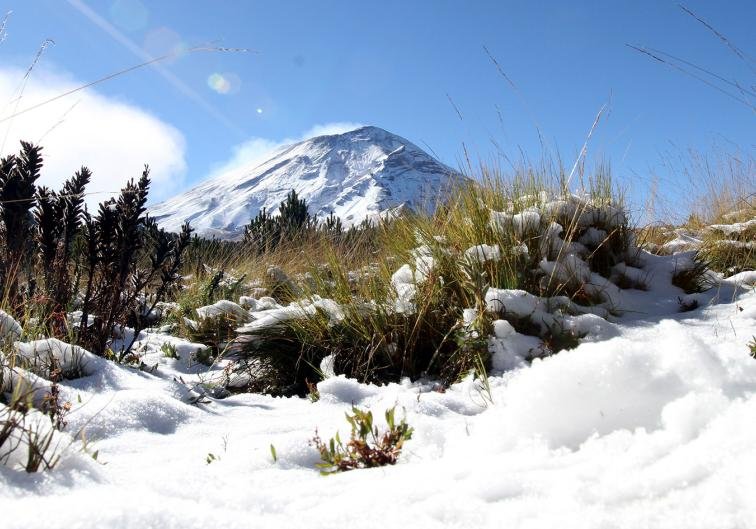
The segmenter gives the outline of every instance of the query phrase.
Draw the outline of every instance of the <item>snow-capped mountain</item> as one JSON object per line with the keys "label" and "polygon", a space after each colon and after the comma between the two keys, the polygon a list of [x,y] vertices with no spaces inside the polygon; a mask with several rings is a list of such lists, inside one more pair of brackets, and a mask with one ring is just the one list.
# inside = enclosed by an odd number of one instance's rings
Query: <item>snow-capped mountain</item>
{"label": "snow-capped mountain", "polygon": [[408,140],[377,127],[368,126],[340,134],[320,136],[281,148],[268,160],[258,165],[238,169],[209,180],[190,190],[151,208],[149,213],[168,231],[178,231],[183,222],[189,221],[198,234],[232,239],[240,237],[244,226],[264,207],[274,215],[290,190],[294,189],[300,197],[306,199],[312,215],[322,219],[332,212],[348,226],[399,208],[430,209],[455,184],[465,177],[438,161]]}

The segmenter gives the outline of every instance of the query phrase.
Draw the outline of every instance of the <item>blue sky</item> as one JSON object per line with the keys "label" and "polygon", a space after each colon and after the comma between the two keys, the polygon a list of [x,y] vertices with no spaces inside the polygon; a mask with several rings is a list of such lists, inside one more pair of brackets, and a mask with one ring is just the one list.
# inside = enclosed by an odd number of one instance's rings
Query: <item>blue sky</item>
{"label": "blue sky", "polygon": [[[145,56],[212,42],[222,46],[251,48],[250,53],[192,53],[118,77],[91,90],[103,106],[124,105],[137,114],[142,127],[109,119],[106,110],[91,111],[92,125],[76,114],[86,114],[87,94],[77,93],[56,108],[44,107],[33,112],[36,130],[55,128],[43,137],[50,153],[63,152],[63,142],[74,143],[81,129],[94,128],[90,143],[113,133],[120,153],[112,158],[149,163],[162,172],[157,199],[182,190],[237,159],[243,145],[273,145],[285,139],[296,139],[317,126],[343,122],[378,125],[409,139],[455,167],[461,162],[463,142],[473,158],[495,159],[499,148],[511,156],[521,150],[534,159],[541,155],[536,124],[552,153],[559,152],[568,166],[573,162],[601,105],[610,104],[589,145],[588,158],[607,157],[618,180],[636,194],[649,187],[654,175],[661,178],[662,190],[678,188],[681,176],[665,165],[691,147],[706,153],[740,150],[753,157],[756,114],[742,103],[624,46],[629,43],[655,48],[686,59],[753,88],[756,83],[755,63],[747,64],[672,1],[515,2],[511,1],[348,1],[28,0],[3,2],[4,11],[12,10],[0,55],[6,77],[22,76],[45,37],[56,41],[43,54],[28,82],[39,82],[39,99],[57,87],[68,88],[141,62]],[[752,57],[756,57],[756,2],[686,1],[685,5],[712,24]],[[157,139],[146,139],[167,130],[167,145],[182,152],[161,163]],[[482,49],[485,44],[517,88],[505,81]],[[21,104],[8,103],[1,115],[35,102],[31,88]],[[13,121],[10,137],[24,129],[23,116]],[[101,162],[104,171],[116,175],[126,160],[112,168]],[[83,164],[98,144],[80,151]]]}

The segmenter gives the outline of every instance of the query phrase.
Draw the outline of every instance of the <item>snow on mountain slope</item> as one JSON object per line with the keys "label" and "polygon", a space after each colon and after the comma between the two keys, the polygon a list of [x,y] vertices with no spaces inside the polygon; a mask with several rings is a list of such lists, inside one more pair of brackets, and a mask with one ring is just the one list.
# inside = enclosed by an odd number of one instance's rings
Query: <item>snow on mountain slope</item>
{"label": "snow on mountain slope", "polygon": [[292,188],[308,202],[311,214],[323,219],[332,212],[347,226],[359,223],[366,218],[380,215],[399,207],[408,207],[415,210],[431,208],[452,185],[464,178],[407,140],[377,127],[368,126],[341,134],[315,137],[280,149],[269,160],[254,167],[247,167],[227,173],[203,183],[191,190],[151,208],[150,214],[168,231],[178,231],[183,222],[189,221],[199,234],[224,238],[237,238],[242,234],[244,225],[264,207],[273,214]]}

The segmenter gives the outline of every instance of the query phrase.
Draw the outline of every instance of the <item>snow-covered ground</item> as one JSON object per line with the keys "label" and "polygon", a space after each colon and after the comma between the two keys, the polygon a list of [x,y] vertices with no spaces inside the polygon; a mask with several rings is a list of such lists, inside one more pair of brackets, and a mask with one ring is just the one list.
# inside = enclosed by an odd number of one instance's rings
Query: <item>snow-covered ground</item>
{"label": "snow-covered ground", "polygon": [[[407,382],[378,387],[335,376],[319,383],[320,401],[242,394],[219,400],[198,397],[193,383],[214,374],[188,360],[196,346],[163,334],[146,334],[141,341],[147,371],[92,358],[86,377],[60,383],[63,398],[74,403],[67,432],[85,431],[89,454],[98,451],[97,461],[82,451],[78,442],[65,449],[61,464],[53,471],[29,474],[0,466],[0,528],[25,528],[271,527],[292,528],[372,527],[665,528],[756,528],[756,364],[746,345],[756,333],[756,273],[744,274],[696,297],[701,309],[679,313],[678,291],[660,279],[674,258],[647,255],[649,292],[627,291],[625,314],[576,348],[490,376],[490,395],[470,378],[441,393],[433,383]],[[315,467],[319,454],[309,443],[317,431],[326,440],[339,430],[345,437],[349,429],[343,415],[354,405],[373,410],[377,418],[393,405],[415,430],[396,466],[321,476]],[[159,348],[165,341],[175,344],[179,359],[165,358]]]}

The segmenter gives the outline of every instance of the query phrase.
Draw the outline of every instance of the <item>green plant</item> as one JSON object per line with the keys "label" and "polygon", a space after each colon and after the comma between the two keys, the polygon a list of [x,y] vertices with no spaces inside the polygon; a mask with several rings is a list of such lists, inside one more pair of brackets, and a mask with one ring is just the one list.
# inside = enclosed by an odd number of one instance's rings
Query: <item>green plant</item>
{"label": "green plant", "polygon": [[308,390],[307,397],[312,403],[320,401],[320,394],[316,384],[309,381],[310,380],[304,380]]}
{"label": "green plant", "polygon": [[[182,290],[176,295],[176,306],[166,313],[165,322],[177,324],[179,334],[191,340],[215,347],[231,338],[237,322],[225,317],[215,318],[206,318],[197,322],[192,321],[196,316],[196,309],[212,304],[220,300],[231,300],[236,299],[245,292],[244,274],[237,278],[228,274],[223,270],[215,270],[207,266],[202,266],[198,271],[198,275]],[[198,243],[193,239],[189,252]]]}
{"label": "green plant", "polygon": [[384,413],[388,428],[383,434],[373,423],[373,416],[370,410],[365,411],[353,406],[352,415],[346,414],[346,418],[351,428],[350,440],[344,446],[338,433],[326,443],[316,434],[312,442],[320,454],[321,462],[317,465],[323,475],[357,469],[378,467],[395,464],[400,454],[405,442],[411,439],[413,431],[404,418],[397,424],[395,420],[395,406],[389,409]]}
{"label": "green plant", "polygon": [[756,336],[754,336],[752,340],[747,344],[748,349],[749,347],[751,357],[756,358]]}
{"label": "green plant", "polygon": [[181,334],[191,341],[205,345],[194,354],[194,359],[206,365],[212,365],[214,359],[224,352],[228,345],[236,336],[235,330],[239,325],[238,320],[225,314],[207,317],[195,322],[186,322],[182,321],[180,326]]}
{"label": "green plant", "polygon": [[180,359],[175,345],[168,342],[162,344],[160,348],[164,358]]}
{"label": "green plant", "polygon": [[216,354],[211,347],[204,347],[202,348],[198,348],[194,354],[192,355],[192,359],[198,362],[207,366],[211,366],[215,360]]}
{"label": "green plant", "polygon": [[[90,215],[84,206],[85,189],[92,173],[84,166],[57,192],[35,185],[42,168],[42,148],[22,141],[20,153],[0,159],[0,300],[9,310],[23,314],[22,322],[34,319],[39,334],[67,338],[102,356],[113,346],[117,328],[129,325],[134,329],[132,342],[120,344],[119,360],[126,358],[140,331],[153,321],[157,305],[174,294],[181,277],[182,255],[189,243],[191,231],[187,224],[179,235],[168,234],[146,216],[146,202],[150,184],[149,170],[146,166],[138,182],[130,181],[121,191],[120,195],[101,204],[96,215]],[[78,304],[82,317],[72,325],[66,314]]]}

